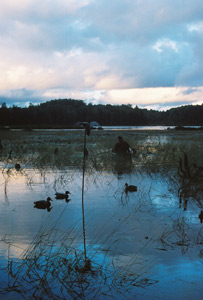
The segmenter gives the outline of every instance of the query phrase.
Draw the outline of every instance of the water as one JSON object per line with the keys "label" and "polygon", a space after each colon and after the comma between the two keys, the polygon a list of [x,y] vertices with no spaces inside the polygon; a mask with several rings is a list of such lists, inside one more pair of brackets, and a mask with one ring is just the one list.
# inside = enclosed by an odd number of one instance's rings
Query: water
{"label": "water", "polygon": [[[117,131],[125,130],[155,130],[164,130],[175,129],[176,126],[162,126],[158,125],[152,126],[120,126],[116,125],[118,126],[103,126],[101,127],[105,130],[119,130]],[[63,131],[65,132],[71,130],[75,131],[79,129],[46,129],[47,132],[48,131]],[[201,126],[183,126],[186,128],[198,128]],[[33,131],[44,131],[45,129],[33,129]],[[10,129],[16,131],[21,130],[19,129]],[[97,129],[97,127],[94,128]]]}
{"label": "water", "polygon": [[176,127],[174,126],[103,126],[103,129],[108,130],[164,130],[173,129]]}
{"label": "water", "polygon": [[[102,129],[107,130],[115,130],[119,131],[124,130],[159,130],[164,130],[173,129],[176,127],[174,126],[102,126]],[[61,131],[66,132],[71,130],[72,131],[76,131],[79,129],[46,129],[47,132],[48,131],[56,131],[54,132]],[[44,131],[45,131],[45,129],[33,129],[33,131],[37,132]],[[11,129],[11,131],[19,131],[22,129]],[[97,127],[94,128],[97,129]],[[197,125],[196,127],[198,127]]]}
{"label": "water", "polygon": [[[202,292],[203,227],[198,217],[202,204],[201,191],[197,182],[180,200],[181,179],[177,174],[177,162],[174,158],[176,154],[168,146],[169,140],[163,136],[157,140],[155,136],[144,140],[146,152],[142,149],[130,160],[122,160],[112,155],[107,157],[90,155],[86,162],[84,193],[84,216],[82,212],[82,168],[77,166],[59,165],[49,160],[49,165],[33,166],[38,154],[34,153],[29,164],[24,162],[19,172],[14,168],[14,161],[7,162],[2,159],[0,177],[0,276],[1,284],[0,291],[2,299],[40,299],[43,294],[43,299],[144,299],[200,299]],[[51,211],[35,209],[32,202],[49,197],[53,199]],[[67,190],[71,192],[70,201],[55,200],[55,191],[62,192]],[[126,194],[124,188],[126,182],[137,185],[138,192]],[[138,145],[142,146],[143,139],[142,135]],[[174,160],[169,160],[169,152]],[[197,159],[197,148],[194,141]],[[168,152],[162,147],[167,147]]]}

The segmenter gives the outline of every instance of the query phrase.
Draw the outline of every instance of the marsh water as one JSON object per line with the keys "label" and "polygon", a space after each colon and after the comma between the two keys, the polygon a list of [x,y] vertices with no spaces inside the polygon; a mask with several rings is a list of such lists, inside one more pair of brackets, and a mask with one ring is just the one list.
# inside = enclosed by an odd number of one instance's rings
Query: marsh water
{"label": "marsh water", "polygon": [[[202,168],[203,132],[152,131],[123,130],[119,132],[129,143],[134,152],[133,157],[117,157],[111,150],[117,138],[117,131],[93,130],[85,142],[89,153],[84,162],[83,150],[84,146],[84,130],[77,131],[1,132],[0,177],[0,299],[142,299],[201,299],[203,291],[203,225],[200,214],[203,209],[203,179]],[[51,210],[34,208],[33,202],[46,199],[51,196]],[[68,199],[57,200],[54,193],[67,191],[71,193]],[[137,192],[125,193],[125,183],[137,185]],[[15,167],[20,163],[20,168]]]}

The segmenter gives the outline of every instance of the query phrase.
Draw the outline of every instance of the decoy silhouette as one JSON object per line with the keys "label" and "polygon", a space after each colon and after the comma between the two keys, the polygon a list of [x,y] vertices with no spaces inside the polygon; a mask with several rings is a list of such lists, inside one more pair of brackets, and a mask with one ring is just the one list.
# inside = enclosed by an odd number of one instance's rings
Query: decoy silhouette
{"label": "decoy silhouette", "polygon": [[17,163],[15,164],[15,168],[18,172],[19,171],[21,167],[19,163]]}
{"label": "decoy silhouette", "polygon": [[70,194],[72,194],[68,191],[64,192],[66,193],[60,193],[56,192],[55,194],[55,198],[58,199],[68,199],[69,195]]}
{"label": "decoy silhouette", "polygon": [[126,193],[131,192],[136,192],[137,190],[137,186],[133,185],[128,185],[128,183],[125,183],[125,191]]}
{"label": "decoy silhouette", "polygon": [[48,209],[46,210],[50,209],[51,203],[49,202],[53,200],[49,197],[48,196],[47,200],[42,200],[34,202],[34,207],[40,209]]}
{"label": "decoy silhouette", "polygon": [[203,221],[203,212],[202,209],[199,215],[200,223],[202,223]]}

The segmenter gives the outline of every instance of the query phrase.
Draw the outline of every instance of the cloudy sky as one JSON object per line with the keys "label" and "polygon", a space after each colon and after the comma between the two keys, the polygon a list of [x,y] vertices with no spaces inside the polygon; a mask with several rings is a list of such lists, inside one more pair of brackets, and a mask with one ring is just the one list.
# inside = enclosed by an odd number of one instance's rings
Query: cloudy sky
{"label": "cloudy sky", "polygon": [[82,99],[89,103],[132,104],[141,107],[164,110],[173,107],[189,104],[203,104],[203,0],[54,0],[0,0],[0,103],[5,102],[9,105],[17,105],[21,106],[62,98]]}

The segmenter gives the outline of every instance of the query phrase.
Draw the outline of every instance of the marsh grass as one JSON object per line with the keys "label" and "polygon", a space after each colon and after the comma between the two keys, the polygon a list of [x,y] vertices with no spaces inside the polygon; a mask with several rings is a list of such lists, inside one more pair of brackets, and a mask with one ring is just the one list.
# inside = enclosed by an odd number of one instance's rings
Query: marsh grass
{"label": "marsh grass", "polygon": [[[14,132],[9,131],[5,137],[5,132],[0,132],[3,146],[3,150],[1,153],[1,161],[5,163],[19,161],[20,163],[38,167],[43,167],[53,165],[60,168],[64,166],[76,166],[80,167],[83,156],[83,130],[64,132]],[[133,163],[149,166],[150,164],[159,166],[169,164],[176,164],[183,151],[187,152],[191,160],[201,165],[203,164],[202,154],[203,134],[199,131],[197,135],[189,133],[165,132],[137,132],[119,131],[119,135],[124,137],[135,151],[133,157]],[[114,157],[111,151],[117,140],[118,132],[92,130],[91,134],[87,140],[87,146],[89,153],[88,158],[94,166],[112,170],[112,161],[114,161]],[[11,159],[9,159],[9,154],[11,150]]]}
{"label": "marsh grass", "polygon": [[[1,284],[0,293],[3,294],[14,292],[27,298],[31,297],[35,299],[96,299],[108,299],[117,295],[123,295],[124,298],[126,294],[133,296],[135,287],[142,288],[155,284],[157,281],[146,277],[145,273],[140,265],[140,270],[135,273],[133,268],[137,261],[139,266],[139,257],[136,255],[130,258],[128,262],[123,263],[113,256],[109,259],[106,255],[112,250],[108,249],[102,250],[89,244],[87,248],[88,257],[85,259],[83,251],[75,243],[79,234],[77,226],[62,235],[58,235],[55,229],[55,224],[50,226],[50,219],[48,219],[45,225],[39,232],[31,244],[17,260],[13,260],[9,258],[9,249],[8,252],[8,265],[7,269],[8,275],[8,282],[2,281]],[[5,237],[0,241],[8,243],[8,250],[12,245]],[[113,231],[104,239],[113,239]]]}
{"label": "marsh grass", "polygon": [[[87,146],[89,154],[86,161],[86,167],[85,171],[86,181],[86,187],[93,181],[95,185],[101,180],[98,172],[106,173],[111,173],[118,177],[124,174],[134,174],[139,177],[146,176],[150,177],[159,176],[167,180],[170,191],[179,196],[180,205],[183,203],[187,204],[188,198],[198,202],[198,206],[201,207],[202,188],[202,182],[201,178],[190,184],[190,180],[181,178],[178,173],[179,160],[186,152],[188,157],[188,163],[190,166],[194,163],[199,166],[203,166],[203,159],[202,155],[203,145],[203,135],[200,131],[197,134],[188,132],[177,133],[176,131],[157,132],[131,132],[127,131],[119,132],[129,143],[131,147],[135,150],[133,156],[129,159],[118,157],[111,152],[112,148],[117,139],[118,132],[92,130],[91,134],[87,139]],[[4,192],[7,194],[8,181],[16,176],[23,176],[27,178],[28,185],[32,186],[33,178],[28,168],[38,170],[46,181],[46,174],[53,174],[53,181],[50,183],[56,191],[59,185],[65,188],[73,179],[71,176],[71,170],[73,170],[72,174],[77,171],[79,177],[83,166],[83,138],[84,134],[83,130],[63,132],[48,132],[44,131],[36,132],[14,132],[2,133],[2,139],[3,149],[0,154],[1,158],[1,171],[3,176],[3,180],[0,184],[4,186]],[[20,171],[15,170],[15,163],[20,163],[21,167]],[[121,196],[120,199],[122,206],[126,199]],[[112,183],[105,181],[103,185],[108,186]],[[62,173],[68,168],[69,172]]]}
{"label": "marsh grass", "polygon": [[[87,241],[87,257],[85,257],[81,243],[82,238],[81,223],[77,224],[64,233],[58,231],[57,224],[60,218],[53,223],[50,216],[28,247],[18,259],[12,259],[9,254],[10,248],[16,246],[7,238],[2,238],[0,242],[8,245],[8,262],[2,271],[8,273],[8,281],[3,281],[0,290],[0,294],[16,293],[25,298],[38,299],[105,299],[115,298],[117,294],[123,297],[134,297],[137,288],[145,288],[158,282],[147,275],[152,262],[146,263],[141,260],[142,254],[155,242],[160,244],[160,249],[167,251],[180,250],[183,255],[195,248],[202,258],[202,229],[195,232],[186,217],[182,216],[183,210],[179,213],[172,211],[169,218],[170,222],[162,228],[163,222],[156,219],[157,212],[153,204],[151,193],[154,187],[149,183],[163,180],[168,183],[169,191],[178,197],[180,189],[187,184],[178,174],[179,159],[183,156],[183,151],[188,154],[189,165],[195,163],[199,166],[203,165],[202,151],[203,147],[203,136],[200,131],[197,135],[186,132],[126,132],[92,131],[87,140],[87,146],[89,153],[86,161],[85,178],[85,186],[86,192],[91,184],[106,191],[106,196],[113,196],[119,205],[128,214],[120,217],[119,225],[114,227],[110,232],[103,237],[103,231],[108,232],[108,224],[104,224],[102,228],[95,230],[92,243]],[[82,183],[83,152],[83,130],[69,132],[11,132],[1,137],[4,151],[0,152],[2,180],[0,184],[4,186],[4,193],[7,194],[10,180],[22,175],[26,180],[28,185],[31,189],[38,179],[30,170],[34,170],[48,191],[52,189],[57,191],[59,187],[64,189],[78,178],[78,182]],[[122,257],[116,249],[120,239],[119,232],[125,231],[122,226],[130,223],[132,219],[140,220],[140,225],[144,218],[154,220],[155,225],[161,228],[159,232],[149,238],[148,236],[139,251],[132,255]],[[121,158],[114,155],[111,150],[117,139],[117,135],[122,135],[135,151],[131,159]],[[132,173],[137,182],[139,192],[135,195],[126,195],[122,186],[112,191],[114,181],[124,175],[128,178]],[[201,184],[201,179],[198,184],[193,184],[189,194],[182,195],[182,202],[186,204],[185,199],[198,208],[202,207],[202,195],[197,187]],[[168,196],[158,191],[154,197],[159,197],[167,200]],[[22,166],[18,172],[14,166],[18,162]],[[144,178],[148,178],[149,186],[145,185]],[[75,188],[81,193],[81,184]],[[102,248],[94,245],[109,245]]]}

